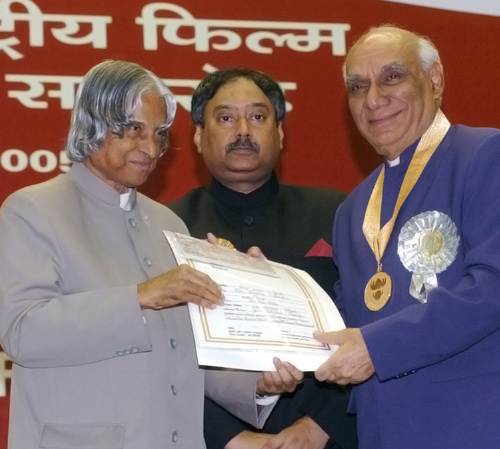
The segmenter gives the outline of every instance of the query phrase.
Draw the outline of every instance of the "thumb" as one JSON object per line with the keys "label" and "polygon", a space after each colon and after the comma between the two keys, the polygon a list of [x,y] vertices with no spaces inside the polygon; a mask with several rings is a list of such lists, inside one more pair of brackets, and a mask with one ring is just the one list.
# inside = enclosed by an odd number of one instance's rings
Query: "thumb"
{"label": "thumb", "polygon": [[218,242],[217,238],[213,233],[209,232],[207,234],[207,238],[208,242],[215,246],[217,246]]}
{"label": "thumb", "polygon": [[256,246],[252,246],[252,247],[248,249],[247,254],[249,256],[252,258],[263,260],[266,260],[266,258],[263,254],[260,248]]}
{"label": "thumb", "polygon": [[345,339],[344,334],[345,330],[341,330],[343,331],[325,332],[313,331],[313,337],[320,342],[335,345],[340,345]]}

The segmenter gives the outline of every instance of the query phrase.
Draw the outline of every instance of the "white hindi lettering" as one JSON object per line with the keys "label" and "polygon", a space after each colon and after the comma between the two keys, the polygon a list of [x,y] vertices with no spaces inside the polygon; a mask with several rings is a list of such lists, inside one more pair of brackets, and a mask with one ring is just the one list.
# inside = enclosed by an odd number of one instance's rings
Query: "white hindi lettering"
{"label": "white hindi lettering", "polygon": [[[76,15],[52,14],[43,14],[38,6],[32,0],[0,0],[0,32],[15,32],[16,21],[25,21],[29,23],[29,45],[32,47],[44,47],[44,22],[50,22],[63,23],[65,27],[59,28],[51,29],[52,35],[59,41],[69,45],[77,45],[92,44],[93,47],[101,49],[107,47],[107,24],[112,23],[112,18],[108,16]],[[4,39],[0,39],[0,51],[4,51],[11,59],[16,60],[25,56],[12,47],[20,43],[19,39],[11,37]],[[89,24],[92,30],[83,36],[75,37],[75,34],[80,33],[82,24]],[[26,12],[12,12],[11,8],[13,3],[21,4],[26,10]]]}
{"label": "white hindi lettering", "polygon": [[[22,74],[5,74],[5,81],[9,83],[23,83],[29,87],[23,90],[15,89],[9,89],[7,94],[9,98],[17,99],[21,104],[30,109],[48,109],[49,105],[48,101],[41,99],[45,95],[50,98],[59,98],[61,109],[71,110],[74,104],[76,91],[78,84],[83,80],[81,76],[32,75]],[[164,79],[163,81],[170,87],[175,94],[176,88],[191,88],[193,92],[201,80],[197,79]],[[179,104],[189,112],[190,111],[191,95],[187,94],[176,94],[176,98]],[[296,90],[297,86],[295,82],[279,82],[280,85],[284,92],[288,90]],[[203,67],[204,71],[210,73],[218,69],[206,63]],[[291,103],[287,102],[287,110],[291,111],[293,107]],[[57,84],[57,88],[49,88],[45,85]]]}
{"label": "white hindi lettering", "polygon": [[[26,107],[32,109],[48,109],[48,101],[38,100],[46,91],[48,97],[53,98],[60,98],[61,109],[72,109],[74,102],[77,85],[81,82],[82,77],[70,76],[36,75],[14,74],[6,74],[4,79],[8,82],[21,83],[27,84],[29,88],[25,90],[8,90],[8,97],[17,99]],[[57,84],[59,89],[46,89],[44,84]]]}
{"label": "white hindi lettering", "polygon": [[[136,24],[142,25],[143,31],[144,49],[149,50],[158,50],[158,27],[163,26],[162,36],[165,41],[172,44],[181,46],[194,45],[196,52],[208,52],[211,48],[216,50],[227,51],[235,50],[242,45],[243,39],[239,34],[231,29],[290,30],[302,32],[299,34],[289,32],[282,34],[269,31],[257,31],[248,35],[245,40],[247,48],[256,53],[273,54],[273,47],[264,46],[263,41],[272,41],[276,47],[286,46],[294,51],[303,52],[312,52],[318,49],[321,43],[326,42],[332,44],[332,55],[341,56],[346,55],[346,32],[350,30],[350,25],[343,23],[317,23],[295,22],[220,20],[196,19],[187,10],[177,5],[170,3],[155,2],[144,6],[142,10],[142,16],[136,18]],[[187,38],[179,36],[179,30],[184,27],[189,27],[193,29],[192,37]],[[180,17],[157,17],[156,12],[167,12],[175,14]],[[225,42],[209,42],[214,38],[223,38]]]}
{"label": "white hindi lettering", "polygon": [[16,60],[23,58],[24,56],[19,52],[15,49],[11,47],[13,47],[20,44],[20,40],[15,37],[11,37],[4,39],[0,39],[0,51],[4,51],[11,59]]}
{"label": "white hindi lettering", "polygon": [[[250,51],[262,54],[272,54],[275,47],[285,47],[298,52],[312,52],[317,50],[323,42],[331,45],[333,55],[342,56],[346,54],[346,33],[351,29],[348,23],[329,23],[203,19],[196,19],[189,11],[175,4],[163,2],[153,2],[143,7],[141,16],[136,18],[135,23],[143,27],[143,42],[145,50],[158,50],[158,28],[162,26],[162,37],[168,43],[179,46],[194,46],[196,52],[207,52],[212,49],[220,51],[231,51],[240,48],[243,42]],[[15,32],[16,22],[24,21],[29,23],[29,46],[34,47],[44,47],[44,27],[46,23],[62,23],[64,27],[51,29],[52,35],[59,41],[68,45],[78,45],[91,44],[95,48],[107,48],[107,25],[113,22],[111,16],[88,15],[44,14],[33,0],[0,0],[0,32]],[[21,43],[18,36],[10,36],[0,40],[0,51],[4,51],[13,60],[21,59],[25,56],[15,48]],[[182,37],[180,32],[181,28],[192,28],[191,37]],[[21,4],[26,12],[12,12],[13,3]],[[242,29],[255,30],[244,38],[237,32]],[[90,26],[90,31],[82,36],[82,25]],[[169,14],[175,17],[157,16],[157,13]]]}

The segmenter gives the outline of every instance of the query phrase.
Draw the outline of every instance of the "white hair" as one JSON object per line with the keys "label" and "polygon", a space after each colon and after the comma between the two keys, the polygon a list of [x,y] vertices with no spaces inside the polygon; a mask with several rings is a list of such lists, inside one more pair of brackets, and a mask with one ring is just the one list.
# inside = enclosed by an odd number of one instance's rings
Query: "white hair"
{"label": "white hair", "polygon": [[[422,69],[425,71],[429,70],[435,63],[440,63],[440,57],[437,49],[430,39],[412,32],[390,25],[383,25],[381,26],[371,28],[356,41],[351,48],[351,49],[358,43],[375,33],[383,31],[390,33],[406,32],[414,36]],[[344,80],[345,82],[347,77],[346,70],[346,65],[344,61],[342,68]]]}
{"label": "white hair", "polygon": [[[80,162],[99,150],[107,135],[108,131],[122,137],[127,126],[132,123],[134,113],[141,104],[141,97],[144,92],[154,92],[165,99],[167,110],[166,124],[167,130],[172,125],[176,112],[176,100],[171,92],[161,79],[150,71],[137,64],[124,61],[105,61],[93,67],[85,76],[78,89],[72,114],[70,131],[66,143],[66,152],[69,159],[74,162]],[[167,142],[166,137],[160,149],[162,153],[167,149]]]}

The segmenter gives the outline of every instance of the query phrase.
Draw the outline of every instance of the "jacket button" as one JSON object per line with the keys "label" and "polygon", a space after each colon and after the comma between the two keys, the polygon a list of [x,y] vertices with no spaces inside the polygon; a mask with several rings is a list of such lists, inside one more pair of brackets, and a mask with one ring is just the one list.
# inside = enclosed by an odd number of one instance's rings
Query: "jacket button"
{"label": "jacket button", "polygon": [[128,221],[130,225],[132,228],[136,228],[137,224],[135,220],[131,218]]}
{"label": "jacket button", "polygon": [[177,343],[175,339],[173,338],[171,338],[170,341],[170,346],[174,349],[176,349],[177,345]]}
{"label": "jacket button", "polygon": [[176,443],[174,442],[177,442],[180,438],[180,436],[179,436],[177,431],[174,431],[172,434],[172,438],[171,436],[172,442]]}
{"label": "jacket button", "polygon": [[170,386],[172,394],[175,396],[176,396],[178,392],[175,386],[173,385]]}

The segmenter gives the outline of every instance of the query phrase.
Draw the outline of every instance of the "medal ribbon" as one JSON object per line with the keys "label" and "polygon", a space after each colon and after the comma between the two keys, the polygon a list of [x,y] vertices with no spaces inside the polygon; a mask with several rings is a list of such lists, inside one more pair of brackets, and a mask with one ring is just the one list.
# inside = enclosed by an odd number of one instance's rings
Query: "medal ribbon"
{"label": "medal ribbon", "polygon": [[385,165],[382,169],[375,184],[368,203],[363,223],[363,233],[377,260],[377,270],[379,273],[382,269],[381,261],[394,227],[395,222],[401,207],[419,178],[429,160],[445,136],[450,127],[450,123],[440,109],[438,110],[432,124],[422,136],[410,163],[399,192],[395,207],[391,218],[381,230],[380,225]]}

